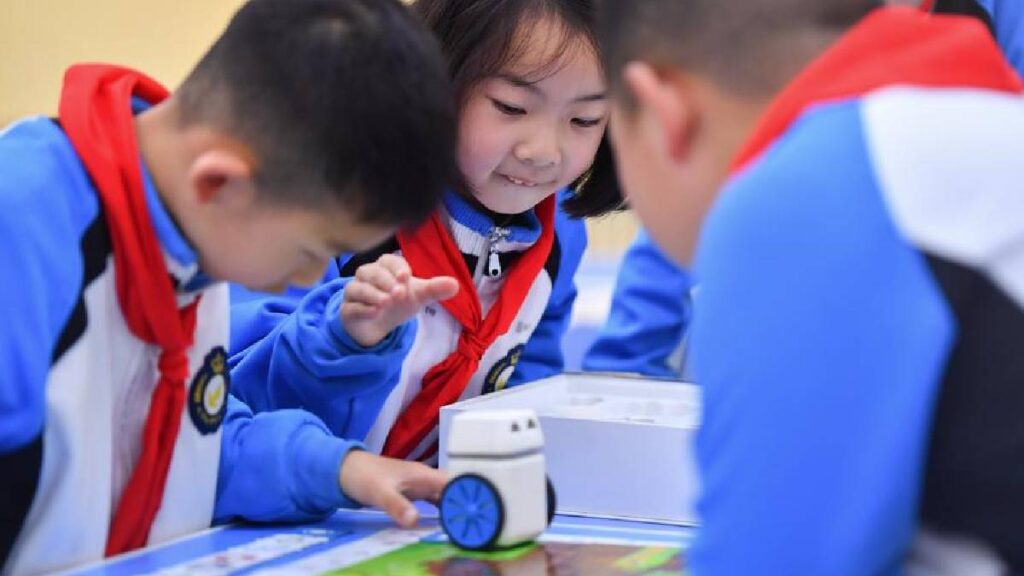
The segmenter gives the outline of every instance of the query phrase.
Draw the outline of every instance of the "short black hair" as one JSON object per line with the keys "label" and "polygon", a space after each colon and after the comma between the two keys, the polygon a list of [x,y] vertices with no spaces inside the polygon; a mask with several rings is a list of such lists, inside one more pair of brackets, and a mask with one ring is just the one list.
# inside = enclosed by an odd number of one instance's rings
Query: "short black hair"
{"label": "short black hair", "polygon": [[798,49],[807,38],[841,34],[873,9],[882,6],[882,0],[742,0],[731,2],[720,0],[600,0],[599,21],[599,36],[612,94],[628,106],[632,101],[622,90],[621,71],[629,61],[641,60],[663,67],[680,67],[706,74],[727,88],[743,94],[765,94],[779,89],[795,66],[803,64]]}
{"label": "short black hair", "polygon": [[[484,79],[498,74],[520,57],[528,47],[529,37],[519,33],[540,18],[551,16],[563,25],[562,49],[554,52],[560,55],[581,40],[601,59],[597,40],[595,0],[417,0],[414,6],[438,39],[447,58],[457,104],[461,107],[473,86]],[[563,209],[576,218],[596,216],[620,209],[623,202],[606,133],[602,140],[591,169],[577,180],[571,187],[578,192],[563,204]],[[538,70],[539,75],[556,70],[559,63],[556,59],[547,70]],[[459,179],[455,186],[464,186]]]}
{"label": "short black hair", "polygon": [[250,0],[236,13],[225,30],[177,91],[184,124],[207,123],[246,143],[256,154],[256,181],[263,200],[321,210],[326,205],[348,208],[365,222],[386,225],[412,225],[435,209],[455,169],[456,116],[446,65],[435,38],[412,12],[397,0]]}

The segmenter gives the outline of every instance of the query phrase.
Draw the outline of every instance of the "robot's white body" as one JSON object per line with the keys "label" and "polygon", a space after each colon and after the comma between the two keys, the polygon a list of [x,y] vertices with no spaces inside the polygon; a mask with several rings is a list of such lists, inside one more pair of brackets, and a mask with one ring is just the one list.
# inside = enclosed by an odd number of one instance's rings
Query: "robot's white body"
{"label": "robot's white body", "polygon": [[549,519],[549,498],[554,497],[549,492],[543,453],[543,437],[536,414],[531,410],[504,410],[500,411],[469,411],[456,415],[451,422],[448,445],[448,470],[451,480],[442,499],[442,518],[444,522],[445,507],[466,506],[465,502],[453,504],[447,495],[462,480],[469,480],[467,494],[482,487],[486,491],[488,482],[497,493],[499,516],[495,532],[487,537],[476,538],[471,532],[468,544],[459,540],[446,523],[445,530],[457,545],[472,548],[506,547],[533,540],[546,529]]}

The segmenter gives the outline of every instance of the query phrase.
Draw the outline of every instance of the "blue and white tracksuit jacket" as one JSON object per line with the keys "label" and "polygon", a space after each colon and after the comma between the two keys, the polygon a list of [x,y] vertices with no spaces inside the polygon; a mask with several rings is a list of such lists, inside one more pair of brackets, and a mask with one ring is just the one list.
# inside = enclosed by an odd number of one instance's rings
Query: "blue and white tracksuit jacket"
{"label": "blue and white tracksuit jacket", "polygon": [[763,155],[729,181],[704,225],[694,268],[702,284],[691,334],[690,365],[703,389],[704,415],[696,446],[704,490],[697,507],[704,521],[689,560],[695,574],[901,574],[909,562],[962,574],[1024,572],[1024,429],[1020,415],[1024,400],[1024,102],[1019,96],[981,90],[895,87],[808,109]]}
{"label": "blue and white tracksuit jacket", "polygon": [[[692,315],[690,292],[694,285],[694,279],[690,273],[671,262],[652,241],[646,231],[641,231],[623,258],[608,319],[583,361],[583,368],[587,370],[629,372],[664,378],[681,378],[680,349]],[[956,0],[948,3],[949,9],[959,12],[965,10],[965,4],[976,3],[969,12],[986,21],[1007,58],[1020,73],[1024,74],[1024,0]],[[939,0],[935,10],[944,11],[948,8]]]}
{"label": "blue and white tracksuit jacket", "polygon": [[[6,574],[46,572],[103,559],[110,520],[140,452],[142,431],[157,378],[158,347],[139,341],[127,328],[117,299],[111,241],[97,193],[67,138],[56,123],[43,117],[21,121],[0,134],[0,319],[0,503],[0,558]],[[215,519],[306,520],[320,518],[340,506],[355,506],[341,491],[337,474],[343,457],[357,444],[334,438],[316,417],[296,410],[254,416],[243,403],[227,395],[228,286],[208,283],[197,268],[197,257],[165,210],[143,166],[150,215],[165,254],[170,281],[176,282],[181,306],[202,294],[194,343],[189,352],[188,394],[161,508],[151,529],[150,545],[208,527]],[[216,386],[200,391],[201,402],[193,401],[196,386]]]}
{"label": "blue and white tracksuit jacket", "polygon": [[[272,297],[254,295],[236,287],[232,297],[232,364],[235,392],[257,412],[300,407],[319,415],[338,436],[365,441],[370,451],[380,452],[393,423],[419,391],[423,374],[454,351],[462,328],[440,305],[429,306],[374,347],[362,348],[349,337],[340,322],[338,312],[345,287],[359,265],[374,261],[384,253],[399,251],[393,240],[373,252],[339,258],[316,289]],[[556,211],[555,241],[546,265],[536,279],[508,333],[498,338],[487,351],[461,397],[468,398],[561,373],[563,362],[560,340],[567,328],[576,292],[573,279],[586,245],[584,224]],[[447,194],[443,208],[451,232],[471,271],[485,314],[496,299],[510,264],[540,237],[540,223],[532,211],[519,215],[510,224],[499,226],[456,194]],[[436,428],[411,455],[412,459],[421,456],[437,439]],[[488,261],[498,257],[501,271],[496,277],[488,275]]]}

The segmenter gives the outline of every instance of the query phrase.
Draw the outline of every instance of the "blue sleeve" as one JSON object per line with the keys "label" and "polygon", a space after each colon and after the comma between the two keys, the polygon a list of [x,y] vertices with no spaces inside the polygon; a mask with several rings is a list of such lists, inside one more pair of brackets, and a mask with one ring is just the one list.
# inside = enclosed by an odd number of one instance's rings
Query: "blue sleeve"
{"label": "blue sleeve", "polygon": [[363,439],[390,390],[398,381],[403,361],[411,346],[415,333],[415,322],[409,322],[395,330],[379,344],[371,348],[364,348],[352,340],[340,323],[338,311],[348,279],[338,279],[323,283],[300,299],[284,296],[244,302],[232,306],[232,354],[230,359],[234,392],[257,413],[285,408],[303,408],[320,417],[334,434],[348,438]]}
{"label": "blue sleeve", "polygon": [[1024,3],[1019,0],[978,0],[979,4],[990,14],[995,30],[997,41],[1009,61],[1020,74],[1024,75]]}
{"label": "blue sleeve", "polygon": [[519,361],[508,382],[508,386],[514,386],[561,374],[564,369],[564,358],[561,341],[569,325],[577,293],[575,277],[587,244],[586,228],[582,220],[573,219],[560,209],[556,213],[556,230],[560,253],[559,267],[549,300],[541,319],[525,345]]}
{"label": "blue sleeve", "polygon": [[898,574],[917,527],[917,510],[933,410],[955,326],[951,313],[922,255],[904,242],[886,213],[861,134],[858,108],[855,101],[820,109],[804,120],[810,132],[780,144],[724,191],[703,230],[695,271],[700,280],[689,360],[703,391],[703,415],[696,448],[703,483],[698,509],[702,524],[689,559],[696,575]]}
{"label": "blue sleeve", "polygon": [[223,428],[214,522],[221,523],[236,519],[269,522],[294,522],[319,520],[341,507],[352,508],[361,505],[345,495],[340,487],[340,470],[344,459],[352,449],[364,449],[361,444],[335,438],[317,418],[301,410],[282,410],[254,415],[247,406],[231,395]]}
{"label": "blue sleeve", "polygon": [[[233,350],[244,350],[263,338],[282,320],[298,306],[299,302],[315,288],[289,286],[284,294],[272,294],[255,291],[238,284],[230,284],[231,312],[230,340]],[[338,261],[332,261],[326,268],[325,273],[318,286],[329,282],[339,277]]]}
{"label": "blue sleeve", "polygon": [[691,276],[684,270],[673,264],[655,244],[645,231],[641,230],[633,244],[624,256],[618,276],[608,320],[583,360],[583,368],[588,371],[627,372],[662,378],[680,378],[681,374],[679,369],[670,365],[670,358],[680,347],[691,316],[690,291],[693,285]]}
{"label": "blue sleeve", "polygon": [[0,455],[15,452],[42,434],[45,411],[45,393],[46,383],[60,335],[76,304],[83,279],[81,238],[98,213],[97,200],[69,145],[53,124],[45,119],[23,121],[0,134],[0,259],[4,275],[0,285],[0,396]]}

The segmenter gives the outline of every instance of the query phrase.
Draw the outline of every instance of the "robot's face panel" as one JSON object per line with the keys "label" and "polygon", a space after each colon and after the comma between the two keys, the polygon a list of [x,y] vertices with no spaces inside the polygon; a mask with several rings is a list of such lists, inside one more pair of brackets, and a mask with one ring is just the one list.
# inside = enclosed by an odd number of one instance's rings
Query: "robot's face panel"
{"label": "robot's face panel", "polygon": [[[509,437],[507,440],[509,446],[520,446],[522,450],[527,450],[536,445],[538,447],[542,446],[543,440],[539,433],[539,427],[536,415],[531,413],[527,413],[522,411],[510,411],[506,414],[502,415],[507,423],[507,429]],[[500,436],[500,424],[496,424],[495,436]]]}
{"label": "robot's face panel", "polygon": [[525,425],[522,423],[517,421],[513,421],[511,425],[511,432],[516,433],[525,430],[529,430],[534,429],[538,427],[538,425],[535,418],[530,417],[525,420]]}
{"label": "robot's face panel", "polygon": [[449,454],[469,454],[495,456],[512,455],[539,449],[543,447],[543,438],[536,414],[531,410],[511,410],[489,411],[478,410],[461,413],[453,418],[449,435]]}

